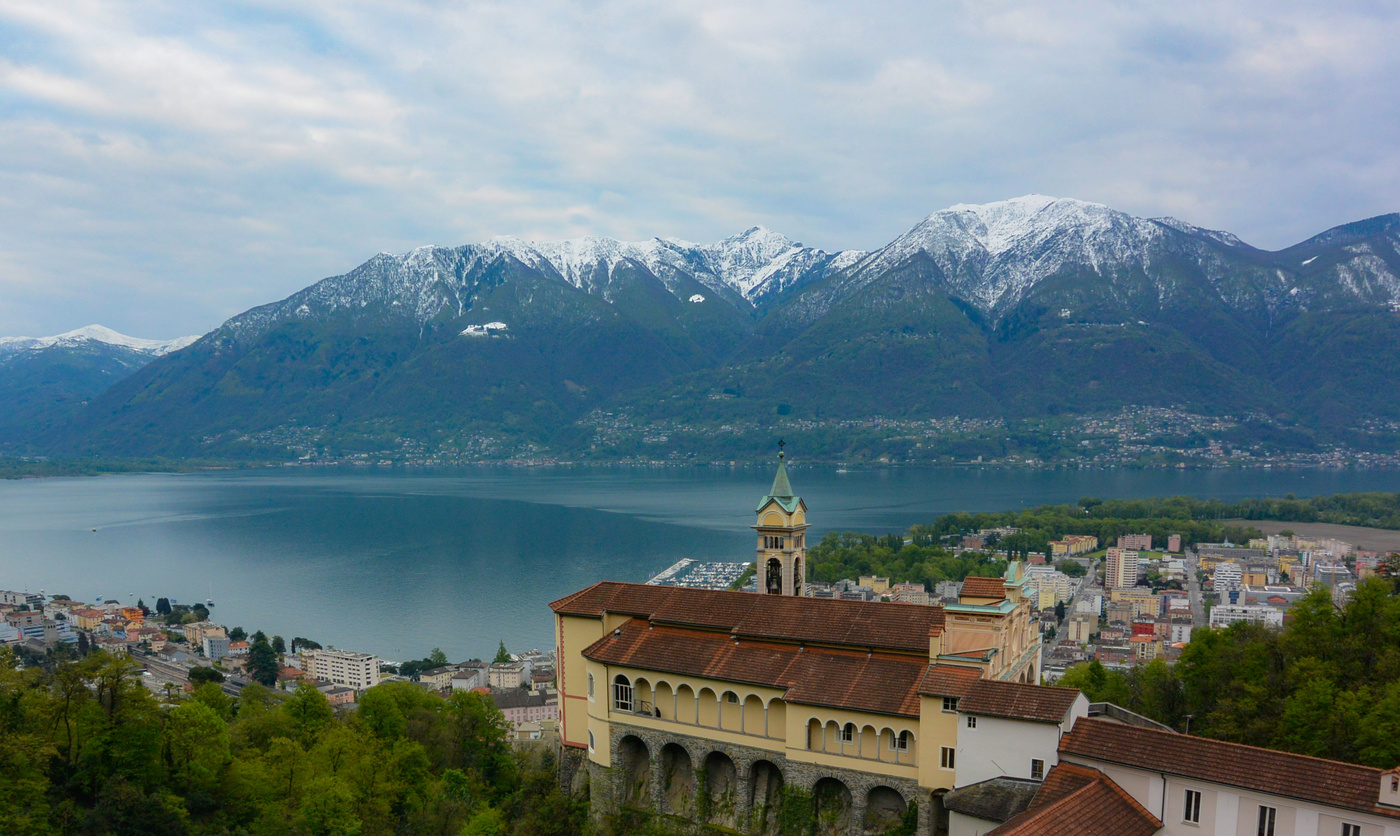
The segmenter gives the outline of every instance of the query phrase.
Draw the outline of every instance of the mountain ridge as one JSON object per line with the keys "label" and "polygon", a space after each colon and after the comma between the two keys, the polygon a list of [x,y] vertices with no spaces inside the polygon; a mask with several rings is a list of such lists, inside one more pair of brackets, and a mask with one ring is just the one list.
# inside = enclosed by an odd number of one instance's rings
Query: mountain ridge
{"label": "mountain ridge", "polygon": [[102,394],[46,443],[70,451],[207,455],[291,424],[342,427],[335,433],[397,433],[404,438],[511,437],[544,450],[597,450],[599,435],[581,420],[598,410],[626,409],[640,420],[695,427],[769,424],[780,419],[845,420],[874,415],[1007,419],[1112,410],[1128,405],[1260,412],[1333,433],[1363,413],[1400,418],[1400,352],[1400,214],[1339,226],[1278,252],[1258,250],[1229,233],[1168,218],[1140,218],[1088,201],[1030,195],[989,204],[955,206],[932,213],[877,250],[826,253],[759,226],[709,245],[665,237],[630,243],[600,236],[537,243],[507,236],[457,247],[420,247],[399,255],[380,253],[350,271],[233,317],[191,347],[156,361]]}

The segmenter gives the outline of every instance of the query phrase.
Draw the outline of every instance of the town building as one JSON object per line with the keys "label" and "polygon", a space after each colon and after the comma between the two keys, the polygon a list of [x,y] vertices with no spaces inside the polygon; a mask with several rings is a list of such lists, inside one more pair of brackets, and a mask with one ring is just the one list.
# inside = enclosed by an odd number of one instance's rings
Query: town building
{"label": "town building", "polygon": [[226,636],[207,634],[202,638],[202,649],[205,656],[212,662],[219,661],[228,655],[230,643]]}
{"label": "town building", "polygon": [[528,691],[521,688],[507,691],[490,691],[490,698],[502,712],[505,718],[511,725],[513,732],[518,731],[525,723],[538,723],[542,721],[557,721],[559,717],[559,695]]}
{"label": "town building", "polygon": [[1119,536],[1117,542],[1117,548],[1128,550],[1151,551],[1152,547],[1152,536],[1145,533],[1143,534],[1127,534]]}
{"label": "town building", "polygon": [[1104,588],[1110,590],[1121,587],[1132,587],[1136,585],[1139,572],[1139,552],[1118,547],[1107,549],[1106,554]]}
{"label": "town building", "polygon": [[439,690],[450,688],[452,678],[458,670],[453,666],[444,666],[420,672],[418,676],[418,681]]}
{"label": "town building", "polygon": [[476,661],[470,661],[459,664],[450,681],[450,686],[453,692],[477,690],[479,688],[489,688],[488,666],[484,662]]}
{"label": "town building", "polygon": [[379,659],[371,654],[331,649],[302,650],[300,657],[301,669],[313,678],[362,691],[380,683]]}
{"label": "town building", "polygon": [[889,595],[892,602],[924,605],[929,605],[933,603],[932,597],[921,583],[900,583],[889,586]]}
{"label": "town building", "polygon": [[992,829],[963,833],[984,832],[989,836],[1041,836],[1058,833],[1111,834],[1118,836],[1199,836],[1203,834],[1244,834],[1265,836],[1389,836],[1400,831],[1400,770],[1389,771],[1187,735],[1092,715],[1076,721],[1059,742],[1058,763],[1047,774],[1024,811]]}
{"label": "town building", "polygon": [[1240,621],[1277,627],[1281,627],[1283,622],[1283,611],[1275,607],[1259,605],[1220,604],[1211,608],[1209,624],[1213,628],[1223,628]]}
{"label": "town building", "polygon": [[513,660],[509,662],[494,663],[489,666],[488,673],[488,684],[491,689],[496,690],[518,689],[522,683],[529,683],[531,674],[531,668],[524,660]]}
{"label": "town building", "polygon": [[1180,534],[1171,534],[1168,538],[1167,552],[1172,553],[1180,553],[1182,550],[1182,538]]}

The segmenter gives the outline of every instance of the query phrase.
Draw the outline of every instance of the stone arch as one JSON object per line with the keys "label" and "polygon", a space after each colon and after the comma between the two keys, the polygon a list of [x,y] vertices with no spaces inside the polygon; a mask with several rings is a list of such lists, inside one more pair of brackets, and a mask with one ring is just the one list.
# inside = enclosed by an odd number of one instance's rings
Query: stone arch
{"label": "stone arch", "polygon": [[719,698],[715,691],[708,687],[702,687],[697,694],[698,720],[698,725],[714,728],[719,728]]}
{"label": "stone arch", "polygon": [[671,742],[661,748],[661,771],[664,811],[687,818],[693,813],[697,782],[690,753],[677,743]]}
{"label": "stone arch", "polygon": [[651,807],[650,786],[650,753],[645,741],[634,735],[626,735],[618,740],[615,764],[620,771],[621,779],[619,786],[619,806],[646,808]]}
{"label": "stone arch", "polygon": [[710,824],[732,829],[738,829],[737,803],[738,787],[738,774],[734,762],[726,753],[712,750],[703,760],[704,788],[704,797],[701,803],[705,821]]}
{"label": "stone arch", "polygon": [[863,826],[867,832],[883,832],[900,823],[908,810],[909,804],[902,794],[888,786],[876,785],[867,793]]}
{"label": "stone arch", "polygon": [[948,836],[950,828],[950,814],[944,803],[944,796],[949,792],[948,788],[940,788],[932,791],[930,795],[929,818],[929,825],[932,836]]}
{"label": "stone arch", "polygon": [[853,832],[852,811],[852,795],[848,786],[838,778],[825,776],[817,780],[812,791],[813,814],[816,820],[815,832],[822,836],[842,836]]}
{"label": "stone arch", "polygon": [[740,731],[743,723],[743,712],[742,701],[737,692],[726,690],[719,697],[719,728],[730,731]]}
{"label": "stone arch", "polygon": [[692,724],[697,722],[696,708],[697,703],[694,691],[688,684],[681,684],[676,688],[675,709],[675,718],[677,722]]}
{"label": "stone arch", "polygon": [[777,832],[784,787],[784,776],[780,769],[770,761],[760,759],[753,764],[750,770],[749,791],[749,807],[751,819],[751,831],[762,834],[771,834]]}
{"label": "stone arch", "polygon": [[742,706],[742,718],[741,731],[749,735],[766,736],[768,732],[767,727],[767,717],[766,708],[761,698],[752,694],[745,697]]}

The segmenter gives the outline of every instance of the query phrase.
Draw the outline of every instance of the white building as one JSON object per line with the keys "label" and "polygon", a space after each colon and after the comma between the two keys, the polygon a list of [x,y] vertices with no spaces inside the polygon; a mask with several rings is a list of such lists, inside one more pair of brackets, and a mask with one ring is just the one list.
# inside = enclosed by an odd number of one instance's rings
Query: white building
{"label": "white building", "polygon": [[1232,561],[1217,564],[1213,575],[1215,591],[1220,592],[1242,588],[1243,568],[1239,563]]}
{"label": "white building", "polygon": [[302,670],[309,673],[312,677],[359,690],[370,688],[380,683],[379,659],[371,654],[329,649],[303,651],[300,657]]}
{"label": "white building", "polygon": [[1211,608],[1209,624],[1211,628],[1222,628],[1239,621],[1281,627],[1283,620],[1283,611],[1273,607],[1258,605],[1237,605],[1221,604]]}
{"label": "white building", "polygon": [[229,655],[230,640],[225,636],[205,635],[202,640],[202,647],[204,655],[211,661],[218,661]]}
{"label": "white building", "polygon": [[529,682],[532,668],[528,662],[521,660],[516,660],[511,662],[490,664],[488,678],[490,688],[500,690],[519,688],[522,682]]}

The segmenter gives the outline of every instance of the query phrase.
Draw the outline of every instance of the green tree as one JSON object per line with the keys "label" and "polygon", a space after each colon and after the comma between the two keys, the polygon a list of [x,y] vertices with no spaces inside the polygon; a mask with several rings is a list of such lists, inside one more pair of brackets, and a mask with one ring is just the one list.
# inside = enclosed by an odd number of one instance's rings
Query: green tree
{"label": "green tree", "polygon": [[274,635],[271,640],[271,646],[274,652],[281,655],[286,653],[286,645],[284,639],[279,635]]}
{"label": "green tree", "polygon": [[166,745],[174,777],[184,789],[202,789],[207,791],[217,786],[223,769],[231,759],[230,736],[227,723],[214,709],[202,702],[193,700],[177,706],[169,711],[165,729]]}
{"label": "green tree", "polygon": [[253,680],[267,687],[275,687],[279,668],[277,655],[264,636],[250,644],[247,667]]}
{"label": "green tree", "polygon": [[325,695],[309,683],[301,682],[283,705],[283,710],[289,719],[291,726],[298,734],[303,742],[309,745],[333,720],[334,712]]}
{"label": "green tree", "polygon": [[499,644],[496,654],[493,660],[493,664],[499,664],[508,663],[512,661],[511,655],[508,651],[502,639]]}
{"label": "green tree", "polygon": [[207,683],[221,683],[226,679],[221,672],[212,667],[196,666],[189,670],[188,674],[188,678],[191,683],[197,686]]}

